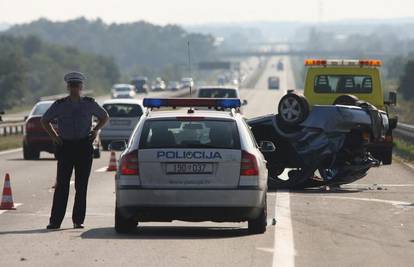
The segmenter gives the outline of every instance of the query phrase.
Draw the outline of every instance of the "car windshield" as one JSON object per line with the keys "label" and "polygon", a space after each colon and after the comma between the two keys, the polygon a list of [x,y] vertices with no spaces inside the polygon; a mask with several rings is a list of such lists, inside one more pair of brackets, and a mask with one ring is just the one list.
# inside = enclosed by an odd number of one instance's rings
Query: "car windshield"
{"label": "car windshield", "polygon": [[141,106],[136,104],[104,104],[103,107],[108,113],[109,117],[124,117],[122,118],[131,117],[140,117],[143,113]]}
{"label": "car windshield", "polygon": [[168,120],[150,120],[145,122],[145,123],[140,141],[140,149],[165,148],[208,148],[231,149],[240,149],[239,137],[236,123],[233,121],[207,120],[194,121],[180,120],[176,121]]}
{"label": "car windshield", "polygon": [[114,88],[115,91],[122,92],[126,92],[131,91],[131,88],[127,87],[117,87],[119,88]]}
{"label": "car windshield", "polygon": [[32,113],[32,116],[40,116],[44,114],[49,108],[52,104],[52,102],[47,102],[49,103],[40,103],[36,105]]}
{"label": "car windshield", "polygon": [[314,82],[314,91],[317,93],[370,93],[372,92],[373,84],[371,76],[353,75],[316,75]]}
{"label": "car windshield", "polygon": [[232,89],[228,89],[219,88],[215,89],[199,89],[199,91],[198,96],[202,98],[237,98],[237,95],[236,90]]}

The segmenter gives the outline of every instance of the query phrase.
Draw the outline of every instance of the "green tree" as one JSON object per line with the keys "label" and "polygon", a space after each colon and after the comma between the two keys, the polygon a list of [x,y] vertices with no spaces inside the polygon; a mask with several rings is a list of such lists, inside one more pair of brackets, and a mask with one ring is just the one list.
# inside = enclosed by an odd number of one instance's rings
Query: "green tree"
{"label": "green tree", "polygon": [[403,96],[406,100],[410,100],[414,99],[414,60],[410,60],[406,63],[404,72],[400,79],[400,86],[399,91]]}

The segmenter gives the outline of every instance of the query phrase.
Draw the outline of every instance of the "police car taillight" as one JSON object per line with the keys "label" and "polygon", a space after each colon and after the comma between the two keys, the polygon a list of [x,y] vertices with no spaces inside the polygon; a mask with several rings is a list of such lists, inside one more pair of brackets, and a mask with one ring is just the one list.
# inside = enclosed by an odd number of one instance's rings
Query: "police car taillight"
{"label": "police car taillight", "polygon": [[122,175],[139,175],[138,158],[138,152],[139,151],[135,150],[124,155],[121,159],[121,171],[120,171]]}
{"label": "police car taillight", "polygon": [[173,107],[201,107],[222,108],[237,108],[241,107],[241,103],[240,99],[236,98],[144,98],[143,103],[144,107],[150,108]]}
{"label": "police car taillight", "polygon": [[241,160],[240,173],[241,176],[257,176],[259,173],[257,162],[257,160],[255,156],[245,151],[242,151],[242,156]]}

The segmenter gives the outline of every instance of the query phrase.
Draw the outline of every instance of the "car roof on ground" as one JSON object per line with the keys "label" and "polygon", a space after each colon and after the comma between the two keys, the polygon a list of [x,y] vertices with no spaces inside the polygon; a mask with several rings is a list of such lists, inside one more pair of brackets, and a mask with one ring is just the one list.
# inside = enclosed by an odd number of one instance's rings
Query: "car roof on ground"
{"label": "car roof on ground", "polygon": [[103,103],[103,105],[110,104],[140,104],[138,105],[143,106],[143,103],[141,99],[128,99],[122,98],[124,99],[113,99],[105,100]]}

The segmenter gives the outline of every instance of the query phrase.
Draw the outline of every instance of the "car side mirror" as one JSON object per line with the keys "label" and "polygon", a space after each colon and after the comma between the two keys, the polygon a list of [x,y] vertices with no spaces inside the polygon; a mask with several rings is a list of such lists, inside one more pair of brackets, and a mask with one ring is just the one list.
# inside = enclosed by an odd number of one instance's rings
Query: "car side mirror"
{"label": "car side mirror", "polygon": [[28,118],[27,114],[25,117],[24,115],[24,120],[25,122]]}
{"label": "car side mirror", "polygon": [[388,103],[386,104],[392,105],[396,105],[397,103],[397,93],[395,92],[389,92],[388,101]]}
{"label": "car side mirror", "polygon": [[248,101],[244,99],[242,102],[242,105],[247,105],[248,103]]}
{"label": "car side mirror", "polygon": [[117,141],[113,141],[109,144],[108,149],[111,151],[121,151],[125,150],[127,146],[125,141],[123,140],[119,140]]}
{"label": "car side mirror", "polygon": [[259,148],[261,152],[270,153],[270,152],[274,152],[276,149],[276,148],[273,142],[269,141],[261,141],[259,145]]}

